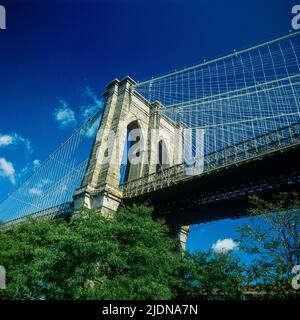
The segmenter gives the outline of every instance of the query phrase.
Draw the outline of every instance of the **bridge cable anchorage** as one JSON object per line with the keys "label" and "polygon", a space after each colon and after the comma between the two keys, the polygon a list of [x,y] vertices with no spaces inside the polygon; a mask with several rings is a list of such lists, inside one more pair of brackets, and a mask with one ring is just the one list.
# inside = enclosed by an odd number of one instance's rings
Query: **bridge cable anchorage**
{"label": "bridge cable anchorage", "polygon": [[[39,216],[43,213],[49,215],[49,208],[55,208],[60,211],[65,207],[61,204],[69,203],[72,199],[73,193],[79,186],[85,174],[93,141],[91,134],[96,132],[99,126],[101,112],[100,108],[85,122],[63,143],[35,170],[5,199],[0,204],[0,220],[4,222],[19,220],[28,216]],[[54,209],[51,214],[55,215]]]}

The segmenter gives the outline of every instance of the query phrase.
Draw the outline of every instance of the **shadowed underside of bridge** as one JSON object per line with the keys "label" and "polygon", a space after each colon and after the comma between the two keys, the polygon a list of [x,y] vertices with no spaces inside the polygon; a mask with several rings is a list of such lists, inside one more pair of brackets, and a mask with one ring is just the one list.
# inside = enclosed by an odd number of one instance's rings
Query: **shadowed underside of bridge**
{"label": "shadowed underside of bridge", "polygon": [[300,172],[299,168],[300,150],[300,145],[291,148],[275,152],[271,154],[238,164],[234,164],[185,180],[172,184],[161,189],[151,190],[146,193],[130,197],[124,199],[124,204],[128,205],[141,202],[146,202],[154,207],[156,216],[164,216],[171,225],[189,225],[221,219],[242,217],[247,215],[247,211],[251,206],[249,196],[256,194],[267,199],[279,192],[295,190],[300,191]]}
{"label": "shadowed underside of bridge", "polygon": [[[300,110],[300,33],[294,33],[245,50],[235,51],[227,56],[176,71],[141,82],[136,83],[129,78],[120,81],[116,80],[108,87],[111,92],[106,93],[106,109],[114,103],[115,113],[110,115],[107,109],[101,119],[99,110],[63,144],[23,183],[0,204],[0,220],[10,223],[15,223],[29,216],[38,217],[72,214],[75,191],[81,187],[93,167],[96,173],[100,172],[95,156],[105,138],[98,132],[97,139],[91,140],[92,133],[98,130],[99,125],[126,114],[136,108],[136,124],[140,115],[147,119],[148,133],[152,124],[160,122],[169,127],[169,136],[174,128],[190,130],[191,134],[181,151],[185,155],[185,148],[192,151],[179,163],[174,160],[176,151],[170,152],[170,163],[153,172],[144,164],[139,176],[114,186],[120,196],[120,203],[129,204],[147,201],[155,207],[155,214],[166,217],[170,224],[179,226],[212,220],[244,216],[249,205],[248,195],[257,194],[267,197],[279,191],[299,189]],[[166,145],[169,149],[180,143],[173,137]],[[97,185],[88,197],[97,197]],[[107,182],[98,181],[100,176],[93,179],[100,185]],[[203,133],[201,140],[196,132]]]}

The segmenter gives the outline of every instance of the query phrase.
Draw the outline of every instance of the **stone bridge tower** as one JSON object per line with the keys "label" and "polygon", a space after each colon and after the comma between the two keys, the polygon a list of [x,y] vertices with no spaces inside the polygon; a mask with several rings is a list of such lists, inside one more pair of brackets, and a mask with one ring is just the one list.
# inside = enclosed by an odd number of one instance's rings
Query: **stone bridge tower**
{"label": "stone bridge tower", "polygon": [[[158,102],[151,103],[133,89],[136,82],[127,76],[121,81],[116,79],[109,84],[104,94],[105,103],[103,117],[93,147],[85,177],[73,196],[74,210],[78,210],[81,205],[98,210],[102,214],[109,215],[117,210],[122,200],[122,183],[134,179],[147,176],[166,166],[171,166],[182,162],[183,157],[182,136],[183,125],[176,124],[159,112],[163,106]],[[128,143],[137,144],[135,157],[141,161],[137,164],[127,164],[128,153],[127,155]],[[182,232],[178,231],[180,240],[184,246],[187,234],[187,228],[183,227]],[[128,137],[132,131],[140,134],[131,136],[135,142],[129,142]]]}

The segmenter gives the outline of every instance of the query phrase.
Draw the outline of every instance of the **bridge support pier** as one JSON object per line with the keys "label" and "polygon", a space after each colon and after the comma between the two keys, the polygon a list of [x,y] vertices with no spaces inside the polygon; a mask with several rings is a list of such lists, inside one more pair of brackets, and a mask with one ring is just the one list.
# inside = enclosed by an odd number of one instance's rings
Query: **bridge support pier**
{"label": "bridge support pier", "polygon": [[178,234],[179,243],[180,247],[180,251],[186,251],[186,243],[188,235],[190,231],[190,230],[189,226],[182,226],[179,231]]}
{"label": "bridge support pier", "polygon": [[170,224],[169,223],[170,229],[170,235],[175,238],[176,238],[178,242],[177,246],[177,250],[181,252],[187,251],[186,250],[186,243],[188,235],[190,231],[190,230],[189,226],[181,226]]}
{"label": "bridge support pier", "polygon": [[120,190],[109,191],[105,190],[106,188],[101,191],[96,193],[94,192],[90,192],[85,189],[84,194],[80,189],[75,192],[73,196],[73,201],[74,211],[77,211],[83,206],[90,209],[95,209],[101,214],[107,217],[111,216],[115,212],[117,211],[119,206],[121,202],[121,198],[122,196]]}
{"label": "bridge support pier", "polygon": [[179,236],[178,234],[179,239],[180,249],[181,251],[185,251],[186,249],[186,244],[187,238],[190,232],[190,227],[188,226],[182,226],[179,231]]}

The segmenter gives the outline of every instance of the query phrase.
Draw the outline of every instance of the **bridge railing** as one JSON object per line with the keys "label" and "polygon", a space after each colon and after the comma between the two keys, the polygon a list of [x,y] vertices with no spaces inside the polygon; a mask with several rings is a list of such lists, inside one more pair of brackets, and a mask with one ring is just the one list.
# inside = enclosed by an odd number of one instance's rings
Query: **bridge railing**
{"label": "bridge railing", "polygon": [[123,196],[130,196],[142,194],[154,191],[158,189],[164,188],[178,182],[180,179],[185,177],[184,172],[184,167],[183,163],[178,165],[173,166],[164,169],[158,172],[133,180],[127,182],[122,186],[123,190]]}
{"label": "bridge railing", "polygon": [[0,230],[5,231],[9,230],[15,225],[28,219],[43,219],[47,218],[50,219],[54,217],[65,216],[71,215],[72,211],[72,208],[70,202],[66,202],[59,205],[42,210],[23,217],[19,217],[14,219],[7,222],[2,226],[1,225]]}
{"label": "bridge railing", "polygon": [[[300,144],[300,123],[296,123],[291,126],[284,127],[279,130],[275,130],[263,135],[258,136],[253,139],[241,142],[235,145],[213,152],[209,153],[204,156],[204,171],[200,174],[203,174],[235,164],[239,164],[246,161],[257,158],[266,156],[268,154],[276,151],[283,150],[289,147],[295,146]],[[123,186],[123,196],[128,198],[137,196],[164,188],[180,182],[180,181],[193,178],[195,176],[186,175],[185,163],[182,163],[140,178],[126,182]]]}
{"label": "bridge railing", "polygon": [[260,135],[256,137],[222,149],[215,152],[209,153],[205,156],[205,166],[206,170],[214,169],[228,164],[235,163],[251,158],[256,157],[275,150],[284,148],[299,142],[300,128],[300,123],[297,123],[292,126],[288,126],[284,127],[279,130],[275,130],[263,135]]}

